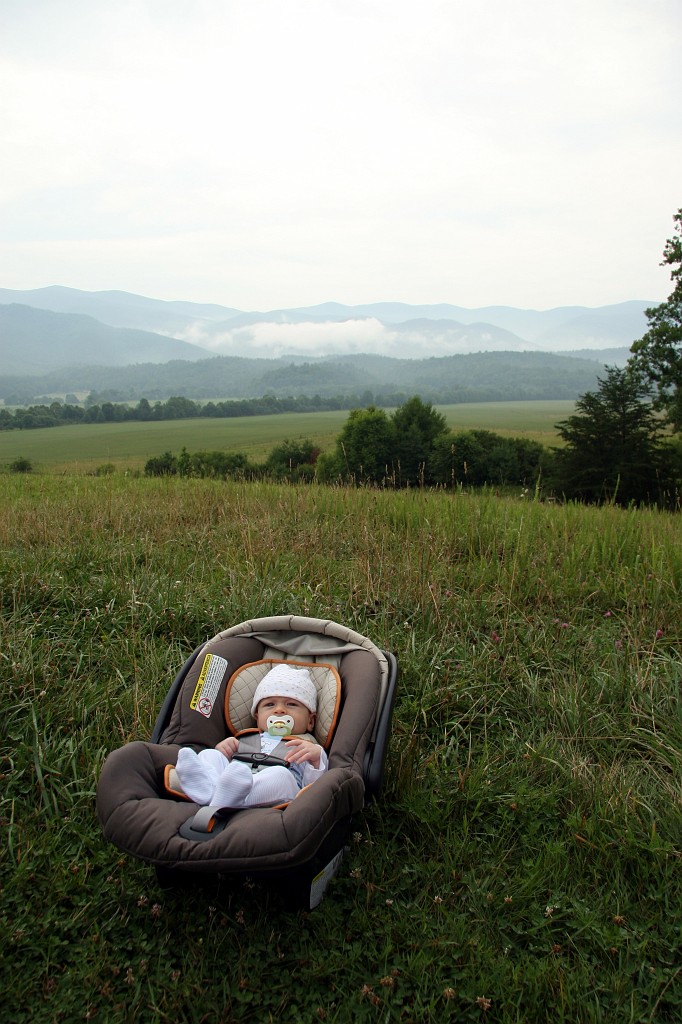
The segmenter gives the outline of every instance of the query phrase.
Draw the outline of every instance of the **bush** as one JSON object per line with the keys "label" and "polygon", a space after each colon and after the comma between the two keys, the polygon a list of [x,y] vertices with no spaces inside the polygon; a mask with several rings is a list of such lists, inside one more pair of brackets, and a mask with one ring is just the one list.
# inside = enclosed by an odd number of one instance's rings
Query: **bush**
{"label": "bush", "polygon": [[33,469],[33,465],[29,459],[22,457],[17,457],[14,461],[10,463],[9,468],[10,472],[17,473],[30,473]]}
{"label": "bush", "polygon": [[265,468],[268,473],[277,478],[294,475],[297,468],[305,466],[314,466],[320,454],[320,449],[314,445],[313,441],[309,439],[294,441],[286,439],[272,450],[266,459]]}
{"label": "bush", "polygon": [[177,459],[171,452],[167,451],[161,456],[150,458],[145,465],[144,472],[146,476],[158,476],[175,475],[177,472]]}
{"label": "bush", "polygon": [[485,429],[455,432],[438,438],[435,443],[429,461],[429,474],[434,483],[450,486],[461,484],[468,486],[479,486],[490,484],[497,486],[512,485],[528,485],[535,482],[540,474],[543,460],[546,456],[545,450],[540,443],[520,438],[506,438]]}

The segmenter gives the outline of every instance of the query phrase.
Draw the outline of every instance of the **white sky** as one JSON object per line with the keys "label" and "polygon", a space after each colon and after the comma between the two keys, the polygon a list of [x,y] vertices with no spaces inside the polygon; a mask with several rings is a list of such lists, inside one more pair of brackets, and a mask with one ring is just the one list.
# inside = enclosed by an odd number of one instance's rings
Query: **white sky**
{"label": "white sky", "polygon": [[87,290],[120,289],[165,299],[186,299],[260,310],[325,302],[449,302],[470,307],[499,304],[541,309],[567,304],[598,305],[634,299],[662,301],[671,291],[669,269],[658,266],[682,198],[682,3],[678,0],[1,0],[0,13],[0,286],[23,289],[59,284]]}

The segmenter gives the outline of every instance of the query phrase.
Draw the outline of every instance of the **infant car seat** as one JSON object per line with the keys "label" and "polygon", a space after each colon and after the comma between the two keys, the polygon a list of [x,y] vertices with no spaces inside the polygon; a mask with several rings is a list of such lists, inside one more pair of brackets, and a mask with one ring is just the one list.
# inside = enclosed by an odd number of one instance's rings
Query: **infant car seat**
{"label": "infant car seat", "polygon": [[[155,866],[161,881],[199,875],[250,876],[266,879],[285,877],[289,904],[313,908],[320,901],[328,882],[338,869],[353,816],[380,794],[397,678],[397,661],[392,653],[380,650],[368,638],[329,620],[287,615],[246,621],[221,632],[194,651],[175,678],[157,718],[150,741],[134,741],[108,754],[97,788],[97,812],[106,838],[123,850]],[[253,726],[250,710],[254,690],[267,671],[282,661],[308,668],[319,693],[315,737],[328,753],[329,770],[288,804],[228,811],[218,808],[200,808],[178,790],[173,771],[181,745],[201,750]]]}

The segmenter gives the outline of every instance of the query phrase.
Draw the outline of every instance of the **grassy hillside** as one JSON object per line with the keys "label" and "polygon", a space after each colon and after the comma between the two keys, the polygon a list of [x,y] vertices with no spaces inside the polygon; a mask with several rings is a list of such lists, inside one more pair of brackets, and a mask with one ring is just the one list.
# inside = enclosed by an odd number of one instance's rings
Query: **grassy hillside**
{"label": "grassy hillside", "polygon": [[[323,450],[331,449],[348,416],[347,411],[320,413],[288,414],[219,419],[176,420],[148,423],[136,422],[78,425],[35,430],[0,432],[0,466],[6,465],[18,457],[28,458],[36,467],[62,471],[90,470],[110,462],[120,469],[141,469],[148,458],[170,450],[178,453],[184,445],[191,453],[198,450],[219,450],[242,451],[256,462],[284,438],[311,438]],[[479,403],[438,407],[453,429],[481,428],[549,443],[556,443],[554,424],[572,413],[574,402],[544,401],[536,402]]]}
{"label": "grassy hillside", "polygon": [[[492,495],[393,493],[138,478],[0,474],[0,630],[2,747],[0,938],[4,1020],[13,1021],[332,1021],[659,1022],[677,1022],[682,1014],[680,950],[682,830],[681,609],[682,567],[678,518],[654,512],[549,506]],[[311,914],[284,914],[275,892],[242,884],[213,895],[165,896],[150,869],[104,844],[93,812],[96,781],[108,750],[149,733],[166,689],[188,652],[218,629],[246,618],[288,612],[334,618],[396,653],[401,671],[384,795],[356,820],[351,847],[324,903]]]}

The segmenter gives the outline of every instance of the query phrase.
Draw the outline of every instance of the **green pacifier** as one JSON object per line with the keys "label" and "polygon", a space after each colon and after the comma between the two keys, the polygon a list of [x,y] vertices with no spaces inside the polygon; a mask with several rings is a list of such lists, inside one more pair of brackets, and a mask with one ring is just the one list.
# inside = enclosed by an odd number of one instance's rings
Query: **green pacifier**
{"label": "green pacifier", "polygon": [[280,716],[271,716],[267,718],[266,725],[268,734],[272,736],[287,736],[292,733],[294,725],[294,720],[291,716],[285,715]]}

